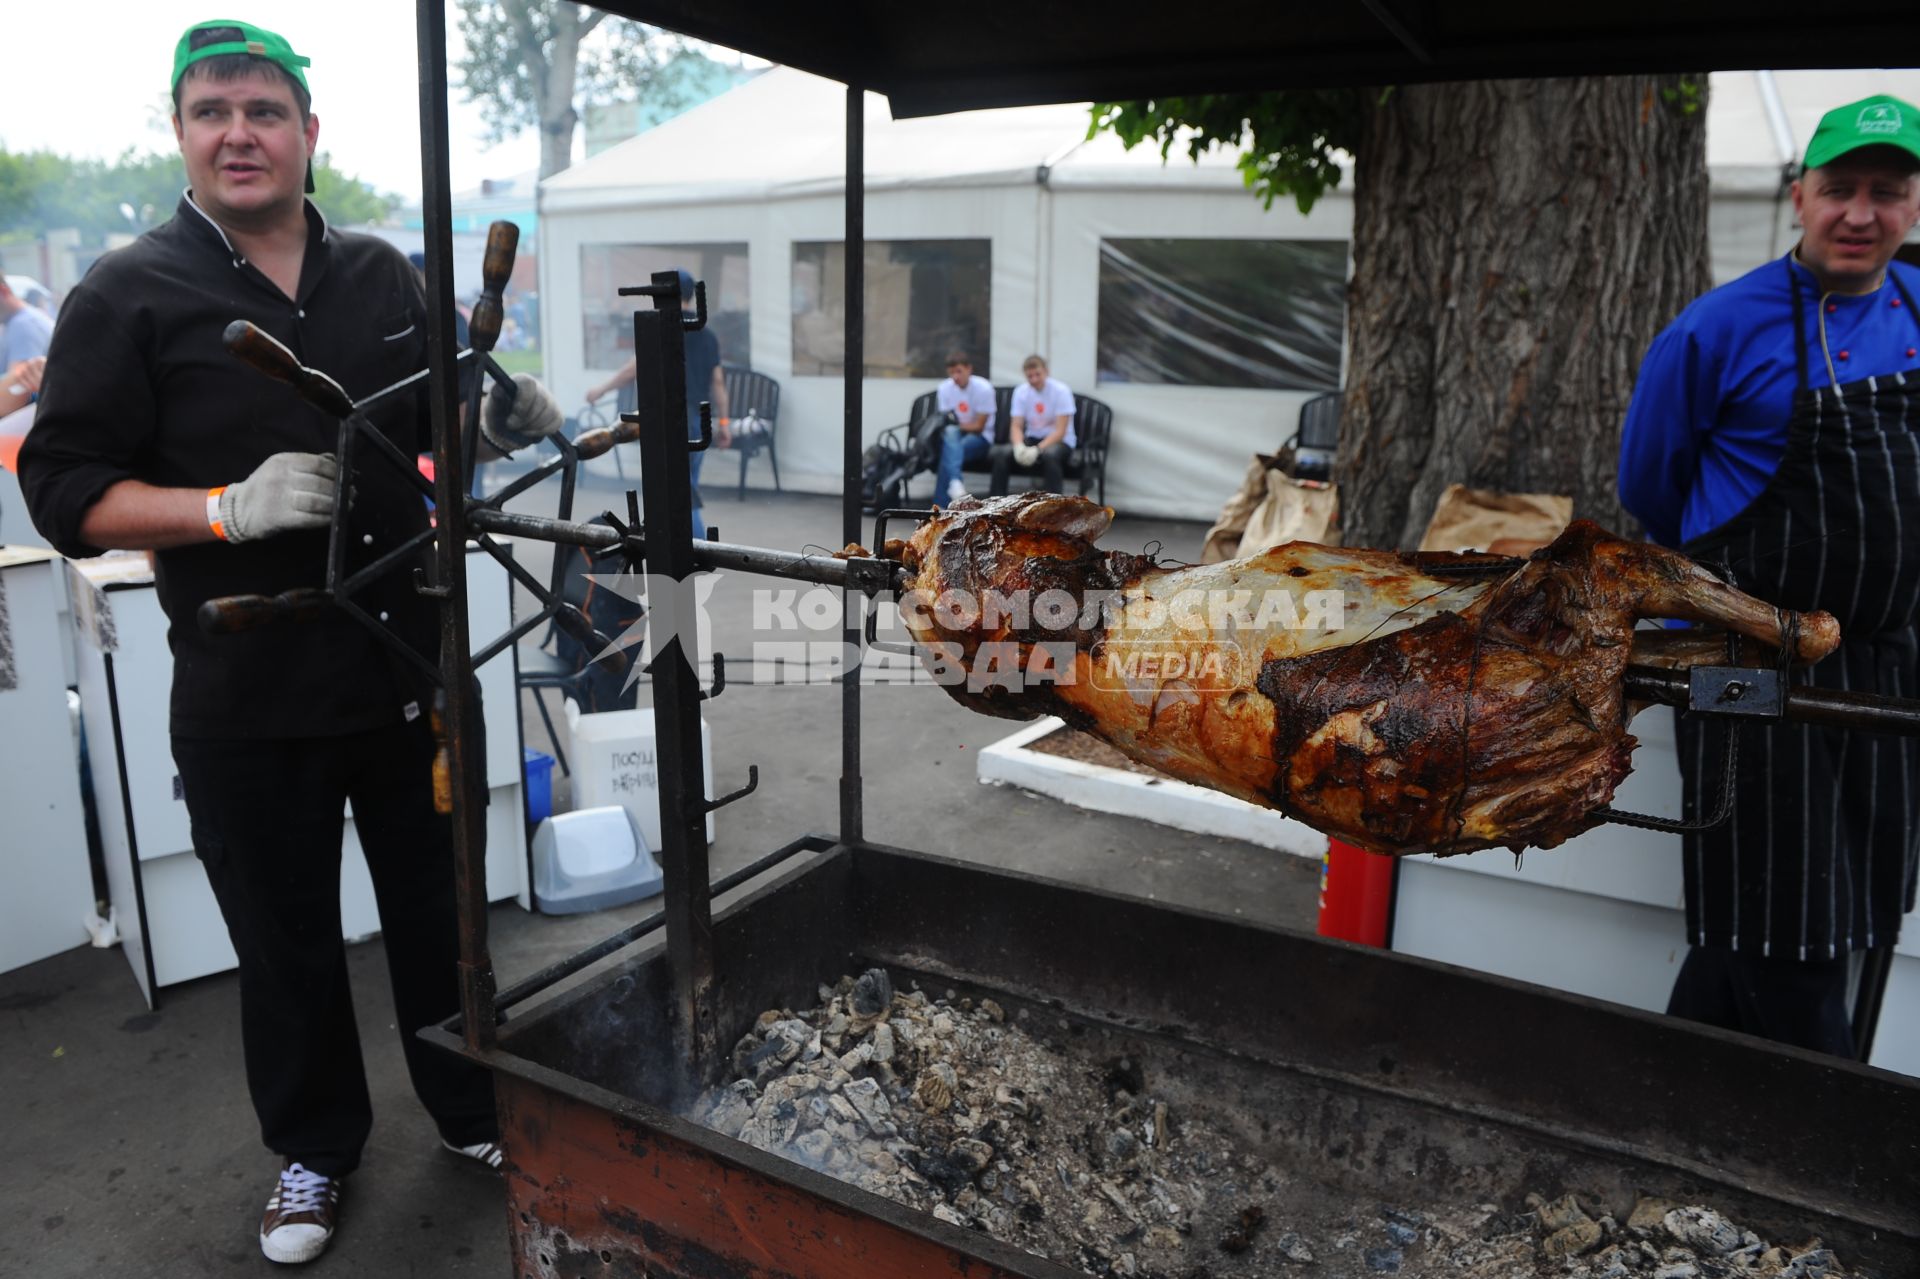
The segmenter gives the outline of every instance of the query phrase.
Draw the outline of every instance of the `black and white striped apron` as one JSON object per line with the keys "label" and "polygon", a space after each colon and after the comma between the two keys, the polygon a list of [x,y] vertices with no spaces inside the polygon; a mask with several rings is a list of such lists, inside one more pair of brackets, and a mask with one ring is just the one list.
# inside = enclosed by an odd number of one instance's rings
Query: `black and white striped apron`
{"label": "black and white striped apron", "polygon": [[[1838,385],[1811,387],[1801,282],[1788,265],[1791,280],[1798,379],[1781,466],[1757,499],[1727,523],[1686,543],[1688,554],[1726,570],[1732,583],[1763,600],[1796,610],[1824,609],[1838,617],[1844,636],[1838,652],[1793,676],[1799,685],[1920,697],[1920,369]],[[1684,837],[1687,926],[1690,943],[1800,960],[1830,959],[1854,950],[1892,945],[1915,896],[1916,835],[1920,833],[1920,744],[1904,737],[1782,724],[1742,730],[1730,816],[1720,827]],[[1722,783],[1721,734],[1682,714],[1678,739],[1687,818],[1710,811]],[[1906,312],[1920,325],[1913,300],[1890,273]]]}

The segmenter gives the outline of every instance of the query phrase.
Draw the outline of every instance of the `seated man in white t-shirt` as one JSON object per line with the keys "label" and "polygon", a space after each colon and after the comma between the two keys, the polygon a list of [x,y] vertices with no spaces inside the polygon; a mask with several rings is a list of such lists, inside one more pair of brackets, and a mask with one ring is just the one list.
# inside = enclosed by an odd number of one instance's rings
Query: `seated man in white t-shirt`
{"label": "seated man in white t-shirt", "polygon": [[1017,464],[1024,472],[1039,466],[1045,491],[1058,493],[1064,491],[1064,468],[1076,440],[1074,425],[1076,406],[1070,387],[1050,377],[1047,365],[1040,355],[1029,356],[1023,363],[1024,384],[1015,389],[1010,408],[1009,443],[993,446],[991,495],[1007,494],[1011,469]]}
{"label": "seated man in white t-shirt", "polygon": [[965,463],[988,452],[992,443],[994,420],[997,412],[994,388],[983,378],[974,375],[970,356],[961,350],[950,353],[946,361],[948,376],[936,390],[936,409],[953,414],[955,422],[944,427],[940,439],[940,456],[935,486],[935,500],[949,505],[968,493],[960,477]]}

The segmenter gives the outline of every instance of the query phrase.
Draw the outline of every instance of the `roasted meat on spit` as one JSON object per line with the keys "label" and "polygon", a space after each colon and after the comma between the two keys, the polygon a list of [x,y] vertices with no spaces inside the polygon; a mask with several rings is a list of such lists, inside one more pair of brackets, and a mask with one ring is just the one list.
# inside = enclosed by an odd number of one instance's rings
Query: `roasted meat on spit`
{"label": "roasted meat on spit", "polygon": [[[1014,720],[1054,714],[1162,772],[1278,810],[1370,851],[1456,853],[1492,847],[1551,847],[1590,827],[1632,766],[1623,672],[1630,661],[1671,665],[1713,660],[1731,633],[1812,663],[1838,644],[1839,626],[1828,613],[1788,613],[1729,587],[1686,557],[1653,545],[1623,541],[1582,520],[1527,560],[1285,544],[1239,561],[1165,569],[1149,558],[1095,547],[1113,512],[1081,498],[1034,494],[959,502],[886,550],[915,574],[901,609],[935,676],[965,706]],[[1686,620],[1716,631],[1635,631],[1641,618]]]}

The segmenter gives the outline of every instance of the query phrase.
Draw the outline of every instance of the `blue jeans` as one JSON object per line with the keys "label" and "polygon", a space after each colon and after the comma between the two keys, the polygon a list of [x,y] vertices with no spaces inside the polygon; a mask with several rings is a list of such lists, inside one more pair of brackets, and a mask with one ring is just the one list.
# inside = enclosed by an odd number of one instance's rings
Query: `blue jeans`
{"label": "blue jeans", "polygon": [[695,503],[691,511],[692,537],[697,541],[706,539],[706,529],[702,506],[698,504],[700,499],[699,490],[700,475],[705,455],[704,451],[689,453],[689,477]]}
{"label": "blue jeans", "polygon": [[986,455],[991,446],[985,432],[966,432],[956,425],[949,425],[943,428],[941,440],[941,454],[937,473],[933,501],[944,505],[948,500],[948,493],[952,482],[959,479],[965,462]]}

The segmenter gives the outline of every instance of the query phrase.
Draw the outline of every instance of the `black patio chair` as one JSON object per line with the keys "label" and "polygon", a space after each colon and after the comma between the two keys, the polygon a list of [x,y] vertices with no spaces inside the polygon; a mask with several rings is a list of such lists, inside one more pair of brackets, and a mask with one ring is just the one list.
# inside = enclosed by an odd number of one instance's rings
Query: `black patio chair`
{"label": "black patio chair", "polygon": [[[938,468],[940,430],[952,420],[952,415],[937,410],[937,392],[929,391],[915,397],[906,422],[883,430],[868,451],[870,461],[878,468],[868,487],[874,496],[868,504],[875,510],[910,504],[908,496],[911,480],[923,473],[933,473]],[[930,501],[944,501],[937,493]]]}
{"label": "black patio chair", "polygon": [[[780,390],[778,383],[769,376],[737,365],[723,363],[722,370],[729,403],[729,416],[733,426],[733,450],[741,455],[737,499],[745,501],[748,464],[761,450],[767,453],[771,465],[776,492],[782,491],[777,456],[777,430]],[[743,430],[743,419],[751,419],[754,425]]]}
{"label": "black patio chair", "polygon": [[1328,392],[1310,399],[1300,409],[1296,432],[1283,446],[1282,452],[1291,447],[1294,453],[1292,471],[1296,479],[1331,481],[1335,454],[1338,448],[1343,392]]}

